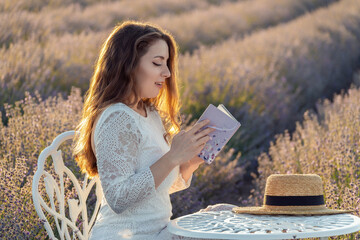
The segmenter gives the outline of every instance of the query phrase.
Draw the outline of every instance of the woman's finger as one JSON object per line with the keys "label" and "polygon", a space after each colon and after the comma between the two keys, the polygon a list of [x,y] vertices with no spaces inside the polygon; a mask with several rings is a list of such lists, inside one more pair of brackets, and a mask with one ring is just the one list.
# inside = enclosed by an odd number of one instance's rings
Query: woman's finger
{"label": "woman's finger", "polygon": [[203,146],[210,140],[210,136],[207,135],[203,137],[199,139],[198,139],[196,143],[198,147]]}
{"label": "woman's finger", "polygon": [[204,130],[195,134],[195,138],[198,140],[207,135],[213,132],[214,131],[216,130],[210,127],[209,127]]}
{"label": "woman's finger", "polygon": [[193,126],[193,128],[188,131],[189,134],[194,135],[196,135],[194,134],[203,127],[210,123],[210,120],[206,119],[207,120],[201,120],[203,121],[199,122]]}

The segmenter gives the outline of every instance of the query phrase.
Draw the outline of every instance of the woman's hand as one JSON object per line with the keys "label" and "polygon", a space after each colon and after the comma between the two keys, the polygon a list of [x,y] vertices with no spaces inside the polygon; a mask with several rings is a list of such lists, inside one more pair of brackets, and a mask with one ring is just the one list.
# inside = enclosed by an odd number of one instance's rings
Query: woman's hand
{"label": "woman's hand", "polygon": [[170,150],[151,166],[150,165],[150,169],[154,177],[155,185],[155,189],[161,184],[171,171],[174,168],[180,164],[180,171],[186,183],[193,173],[201,163],[202,159],[198,158],[197,156],[204,147],[206,143],[210,138],[208,134],[216,130],[210,127],[200,130],[204,127],[211,122],[209,120],[205,120],[200,122],[196,124],[188,131],[182,131],[174,136]]}
{"label": "woman's hand", "polygon": [[189,166],[189,168],[196,170],[200,165],[204,163],[204,160],[201,158],[197,156],[194,157],[187,162],[187,163]]}
{"label": "woman's hand", "polygon": [[191,171],[191,174],[202,164],[204,163],[204,160],[201,158],[197,156],[194,157],[188,161],[184,163],[183,162],[180,166],[180,169],[183,169],[187,171]]}
{"label": "woman's hand", "polygon": [[193,157],[193,158],[186,162],[181,164],[180,167],[180,172],[182,176],[186,183],[189,179],[192,175],[194,171],[198,168],[200,164],[204,163],[204,160],[201,158],[197,156]]}
{"label": "woman's hand", "polygon": [[176,135],[174,136],[169,154],[171,155],[175,165],[179,165],[187,163],[193,165],[197,164],[200,165],[203,160],[197,156],[204,147],[207,141],[210,140],[210,136],[208,134],[212,133],[215,129],[209,127],[205,129],[201,130],[201,128],[205,126],[211,122],[208,120],[204,120],[194,125],[189,131],[181,131]]}
{"label": "woman's hand", "polygon": [[202,212],[215,211],[217,212],[222,211],[231,211],[234,207],[238,207],[238,206],[231,204],[223,203],[219,203],[221,204],[210,205],[206,207],[208,208],[202,209],[198,212]]}

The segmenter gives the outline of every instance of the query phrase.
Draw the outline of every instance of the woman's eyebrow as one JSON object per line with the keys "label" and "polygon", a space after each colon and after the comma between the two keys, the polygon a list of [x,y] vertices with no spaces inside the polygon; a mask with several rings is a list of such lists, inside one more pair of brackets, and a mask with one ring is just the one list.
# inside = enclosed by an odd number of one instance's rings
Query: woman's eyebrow
{"label": "woman's eyebrow", "polygon": [[156,56],[153,58],[161,58],[162,60],[166,59],[162,56]]}

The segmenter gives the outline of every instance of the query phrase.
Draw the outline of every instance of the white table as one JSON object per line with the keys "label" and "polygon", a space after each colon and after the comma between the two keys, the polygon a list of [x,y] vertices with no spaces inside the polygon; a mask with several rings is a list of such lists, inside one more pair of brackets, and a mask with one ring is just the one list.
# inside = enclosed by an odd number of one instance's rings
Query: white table
{"label": "white table", "polygon": [[291,239],[320,237],[320,239],[327,239],[327,237],[341,235],[356,232],[360,230],[360,218],[350,214],[343,214],[316,216],[308,216],[262,215],[236,214],[230,211],[210,212],[199,212],[180,217],[169,222],[168,227],[169,231],[174,234],[189,237],[197,238],[220,239],[249,239],[253,240],[266,239]]}

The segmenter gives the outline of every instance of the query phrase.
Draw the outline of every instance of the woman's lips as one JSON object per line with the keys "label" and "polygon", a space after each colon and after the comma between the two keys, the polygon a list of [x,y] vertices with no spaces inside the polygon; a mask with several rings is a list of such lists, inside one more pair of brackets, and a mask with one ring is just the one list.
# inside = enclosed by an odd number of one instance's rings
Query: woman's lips
{"label": "woman's lips", "polygon": [[155,83],[155,85],[161,89],[163,87],[163,83],[158,83],[160,84]]}

